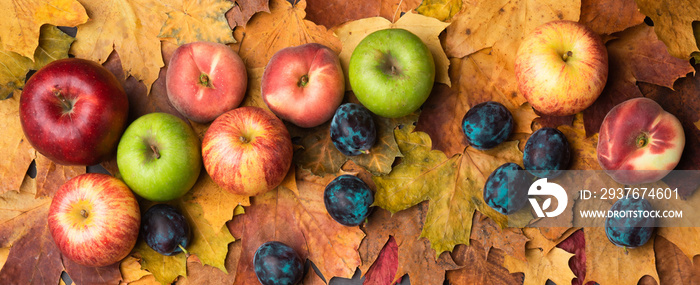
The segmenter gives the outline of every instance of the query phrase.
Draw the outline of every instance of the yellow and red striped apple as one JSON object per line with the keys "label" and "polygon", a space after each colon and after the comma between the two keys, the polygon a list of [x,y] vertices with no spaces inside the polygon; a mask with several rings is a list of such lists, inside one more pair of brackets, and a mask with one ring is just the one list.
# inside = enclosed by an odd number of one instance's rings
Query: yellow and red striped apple
{"label": "yellow and red striped apple", "polygon": [[620,103],[608,112],[601,125],[597,149],[597,156],[599,164],[616,181],[623,184],[638,184],[655,182],[667,175],[679,162],[685,146],[685,133],[680,121],[672,114],[667,112],[656,102],[647,98],[635,98]]}
{"label": "yellow and red striped apple", "polygon": [[246,106],[238,108],[225,113],[214,120],[206,132],[202,144],[202,152],[204,165],[207,172],[218,185],[234,194],[250,196],[255,196],[266,192],[276,187],[282,182],[290,168],[292,160],[293,149],[290,135],[283,122],[273,114],[259,107]]}
{"label": "yellow and red striped apple", "polygon": [[193,121],[200,123],[206,123],[210,122],[223,113],[239,106],[245,95],[247,87],[247,72],[244,64],[239,55],[226,45],[218,43],[200,41],[182,45],[176,49],[169,63],[166,75],[166,85],[168,97],[172,105],[183,115]]}
{"label": "yellow and red striped apple", "polygon": [[599,35],[584,25],[575,22],[562,20],[549,22],[538,27],[522,41],[516,54],[515,73],[519,90],[534,109],[545,115],[563,116],[575,114],[587,108],[598,98],[606,84],[608,72],[608,61],[607,50]]}
{"label": "yellow and red striped apple", "polygon": [[49,209],[48,223],[53,239],[63,255],[81,265],[97,267],[110,265],[120,261],[129,254],[136,242],[139,233],[140,221],[140,215],[139,206],[134,195],[125,183],[118,179],[109,175],[94,173],[88,173],[74,177],[61,186],[54,197]]}
{"label": "yellow and red striped apple", "polygon": [[303,45],[285,48],[277,52],[270,60],[266,67],[261,80],[262,98],[270,110],[282,119],[301,127],[308,128],[317,126],[327,121],[331,118],[342,101],[345,89],[345,80],[338,56],[334,51],[323,45],[315,43],[310,43]]}

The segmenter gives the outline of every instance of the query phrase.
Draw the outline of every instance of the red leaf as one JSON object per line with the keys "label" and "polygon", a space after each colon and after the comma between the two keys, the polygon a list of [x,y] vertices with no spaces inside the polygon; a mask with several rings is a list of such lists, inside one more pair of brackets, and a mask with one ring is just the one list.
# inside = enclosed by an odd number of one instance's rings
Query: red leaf
{"label": "red leaf", "polygon": [[398,246],[393,236],[391,236],[381,251],[377,259],[367,272],[365,276],[364,284],[371,284],[375,285],[388,284],[393,284],[398,268]]}

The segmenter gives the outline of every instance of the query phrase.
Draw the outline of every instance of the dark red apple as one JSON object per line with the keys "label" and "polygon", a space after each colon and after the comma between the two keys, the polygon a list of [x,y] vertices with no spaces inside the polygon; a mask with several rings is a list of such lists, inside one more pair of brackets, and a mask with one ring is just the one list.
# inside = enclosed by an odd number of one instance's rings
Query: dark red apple
{"label": "dark red apple", "polygon": [[25,136],[33,147],[40,153],[58,164],[71,165],[91,165],[99,163],[112,155],[125,128],[128,114],[128,101],[125,91],[115,76],[102,66],[92,61],[75,58],[69,58],[52,62],[39,70],[27,81],[20,99],[20,120]]}

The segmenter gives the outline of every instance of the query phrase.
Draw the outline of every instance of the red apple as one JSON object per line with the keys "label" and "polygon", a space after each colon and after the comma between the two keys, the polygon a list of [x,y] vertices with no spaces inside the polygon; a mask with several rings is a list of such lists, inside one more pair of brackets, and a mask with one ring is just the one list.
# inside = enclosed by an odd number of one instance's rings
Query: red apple
{"label": "red apple", "polygon": [[685,144],[685,136],[683,128],[679,120],[673,115],[667,112],[656,102],[647,98],[635,98],[623,102],[611,109],[604,119],[600,129],[597,150],[598,161],[602,168],[616,181],[623,184],[633,184],[649,183],[657,181],[665,176],[676,167],[681,157]]}
{"label": "red apple", "polygon": [[81,265],[97,267],[110,265],[120,261],[130,253],[134,246],[138,237],[140,224],[140,215],[139,206],[135,197],[125,183],[118,179],[108,175],[95,173],[88,173],[74,177],[59,188],[51,203],[48,216],[48,223],[53,239],[63,255]]}
{"label": "red apple", "polygon": [[607,50],[599,35],[584,25],[570,21],[554,21],[542,25],[537,28],[522,41],[517,52],[515,66],[515,74],[519,89],[529,103],[540,113],[548,115],[563,116],[575,114],[589,107],[600,95],[607,81],[608,69],[608,61]]}
{"label": "red apple", "polygon": [[125,128],[128,114],[128,101],[125,91],[115,76],[102,66],[94,62],[76,58],[69,58],[52,62],[36,72],[27,82],[20,99],[20,119],[23,131],[30,144],[40,153],[57,163],[67,165],[93,165],[105,160],[114,153],[119,139]]}
{"label": "red apple", "polygon": [[207,172],[218,185],[234,194],[250,196],[255,196],[266,192],[278,186],[284,179],[291,165],[293,149],[290,135],[283,122],[271,113],[261,108],[248,106],[235,109],[223,114],[214,120],[206,132],[202,144],[203,163]]}
{"label": "red apple", "polygon": [[315,43],[311,43],[298,46],[285,48],[276,53],[268,63],[262,77],[261,90],[263,99],[272,112],[282,119],[301,127],[308,128],[317,126],[329,120],[342,101],[345,89],[345,80],[338,56],[335,52],[323,45]]}
{"label": "red apple", "polygon": [[168,97],[172,105],[183,115],[193,121],[200,123],[206,123],[210,122],[220,115],[239,106],[245,95],[247,87],[247,74],[245,66],[239,55],[229,47],[223,44],[210,42],[194,42],[180,46],[176,49],[169,63],[166,75],[166,85]]}

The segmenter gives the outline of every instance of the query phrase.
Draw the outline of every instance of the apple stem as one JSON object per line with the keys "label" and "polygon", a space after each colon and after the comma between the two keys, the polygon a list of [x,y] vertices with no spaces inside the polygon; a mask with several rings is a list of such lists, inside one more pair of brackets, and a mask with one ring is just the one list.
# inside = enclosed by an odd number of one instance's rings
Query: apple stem
{"label": "apple stem", "polygon": [[159,159],[160,157],[159,151],[158,150],[156,146],[155,145],[151,145],[151,150],[153,151],[155,159]]}
{"label": "apple stem", "polygon": [[309,80],[309,78],[307,74],[304,74],[300,79],[298,83],[298,87],[303,87],[308,84]]}
{"label": "apple stem", "polygon": [[239,139],[242,143],[248,143],[249,141],[246,137],[242,136],[240,136]]}
{"label": "apple stem", "polygon": [[56,90],[55,89],[54,94],[59,100],[64,111],[67,112],[71,110],[72,109],[72,105],[71,102],[64,97],[60,90]]}
{"label": "apple stem", "polygon": [[563,61],[565,61],[566,62],[569,58],[570,57],[574,54],[573,53],[572,51],[567,51],[562,57]]}
{"label": "apple stem", "polygon": [[210,83],[210,79],[208,75],[204,73],[202,73],[199,78],[200,84],[203,86],[207,87],[211,87]]}
{"label": "apple stem", "polygon": [[185,253],[186,257],[189,257],[190,255],[188,251],[180,244],[178,244],[178,247]]}
{"label": "apple stem", "polygon": [[84,218],[88,218],[89,214],[87,210],[83,209],[82,209],[80,213]]}

